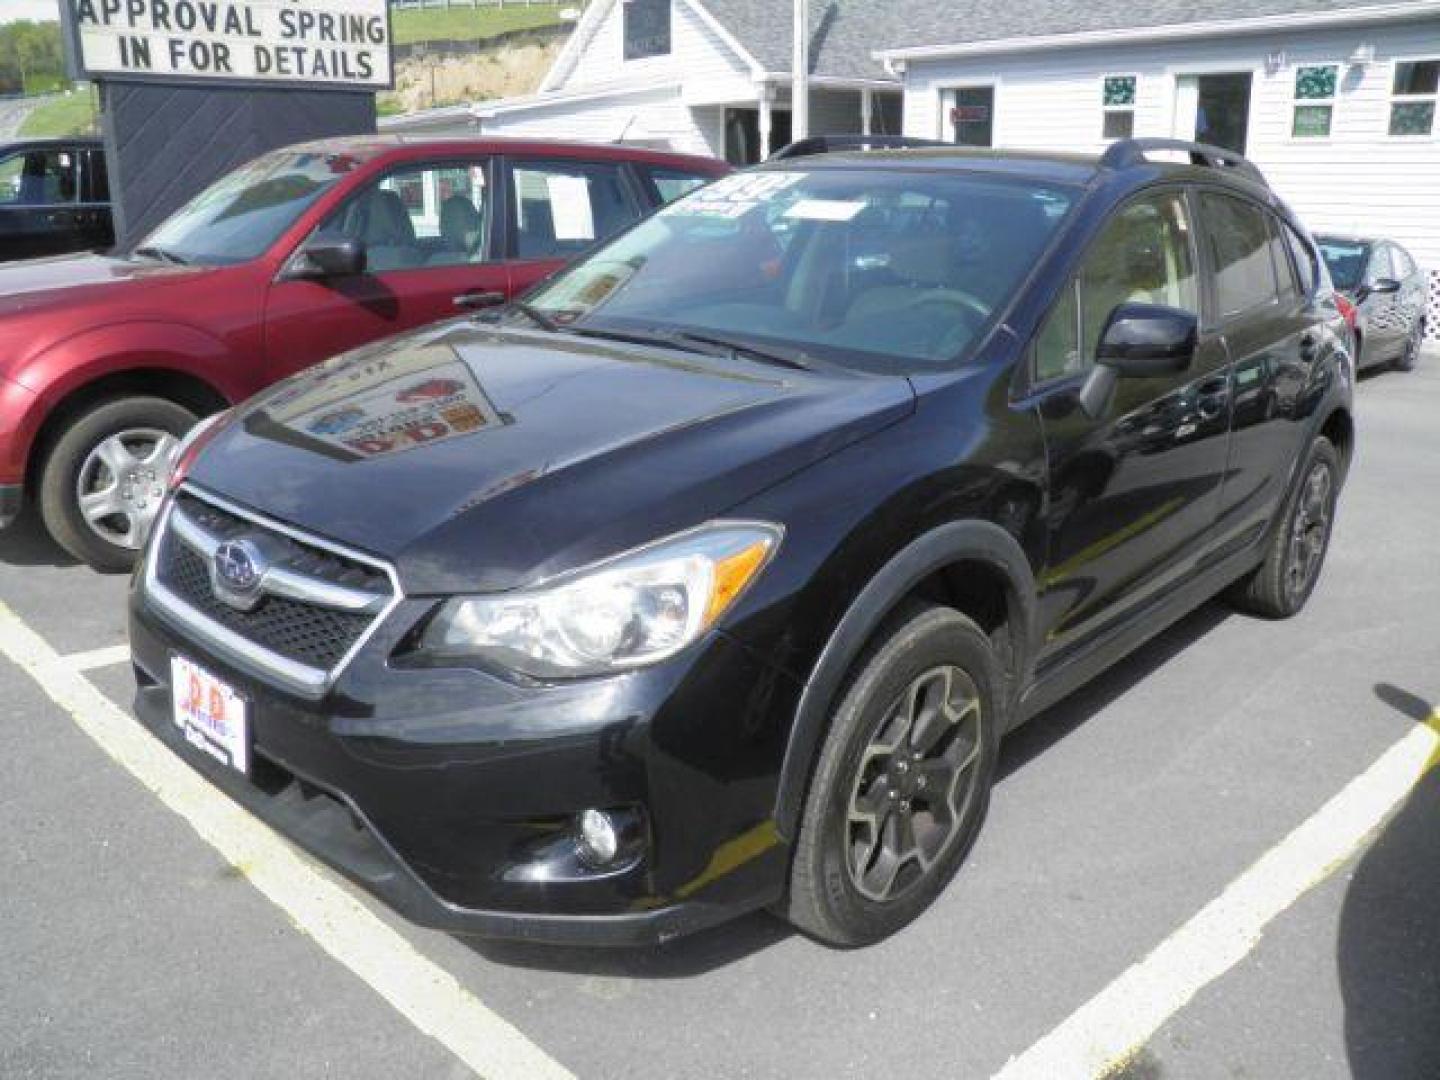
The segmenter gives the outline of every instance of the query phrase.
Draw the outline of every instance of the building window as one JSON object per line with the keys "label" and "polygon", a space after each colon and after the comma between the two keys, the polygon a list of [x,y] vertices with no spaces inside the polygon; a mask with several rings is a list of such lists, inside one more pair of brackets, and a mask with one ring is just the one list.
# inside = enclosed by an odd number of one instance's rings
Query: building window
{"label": "building window", "polygon": [[671,52],[671,0],[623,0],[623,39],[624,59],[628,61],[666,55]]}
{"label": "building window", "polygon": [[1133,137],[1137,77],[1132,75],[1119,76],[1104,77],[1102,93],[1103,121],[1102,135],[1106,139],[1120,139]]}
{"label": "building window", "polygon": [[1292,123],[1292,138],[1325,138],[1330,137],[1339,68],[1335,65],[1300,66],[1295,71]]}
{"label": "building window", "polygon": [[1437,98],[1440,94],[1440,60],[1396,61],[1394,69],[1389,129],[1390,136],[1429,136],[1434,129]]}

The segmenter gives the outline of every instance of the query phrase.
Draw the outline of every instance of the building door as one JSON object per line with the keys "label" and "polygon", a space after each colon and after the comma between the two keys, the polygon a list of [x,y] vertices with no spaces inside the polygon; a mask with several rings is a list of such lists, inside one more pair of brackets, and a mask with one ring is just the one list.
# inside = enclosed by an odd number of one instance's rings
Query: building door
{"label": "building door", "polygon": [[1252,76],[1249,72],[1183,75],[1177,79],[1175,135],[1179,138],[1206,143],[1243,154],[1247,146]]}
{"label": "building door", "polygon": [[[724,119],[724,155],[727,162],[733,165],[741,166],[759,163],[767,157],[761,142],[759,123],[759,113],[757,108],[726,108]],[[771,151],[778,150],[792,142],[792,120],[790,111],[775,109],[772,113]]]}
{"label": "building door", "polygon": [[990,147],[994,145],[994,119],[995,87],[991,85],[958,87],[946,92],[945,117],[951,139],[958,145],[977,147]]}

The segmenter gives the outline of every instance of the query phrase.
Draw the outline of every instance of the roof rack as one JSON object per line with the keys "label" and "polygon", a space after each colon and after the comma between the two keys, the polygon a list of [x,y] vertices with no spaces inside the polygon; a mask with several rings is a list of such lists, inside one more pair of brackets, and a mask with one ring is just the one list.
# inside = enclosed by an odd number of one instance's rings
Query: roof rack
{"label": "roof rack", "polygon": [[1231,168],[1258,184],[1269,187],[1265,177],[1255,164],[1240,154],[1217,146],[1171,138],[1134,138],[1119,140],[1110,145],[1102,156],[1099,163],[1101,167],[1117,170],[1128,168],[1148,162],[1147,153],[1153,151],[1175,151],[1188,154],[1192,164],[1214,168]]}
{"label": "roof rack", "polygon": [[934,140],[894,135],[873,135],[839,134],[814,136],[791,143],[772,154],[768,160],[782,160],[845,151],[862,151],[930,147],[946,147],[952,144]]}

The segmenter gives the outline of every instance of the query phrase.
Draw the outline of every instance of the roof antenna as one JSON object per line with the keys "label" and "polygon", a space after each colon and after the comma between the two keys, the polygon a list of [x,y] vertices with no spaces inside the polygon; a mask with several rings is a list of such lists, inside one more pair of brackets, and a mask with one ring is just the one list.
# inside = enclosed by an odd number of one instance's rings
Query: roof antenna
{"label": "roof antenna", "polygon": [[635,121],[638,114],[632,114],[628,120],[620,133],[614,141],[614,145],[623,145],[625,138]]}

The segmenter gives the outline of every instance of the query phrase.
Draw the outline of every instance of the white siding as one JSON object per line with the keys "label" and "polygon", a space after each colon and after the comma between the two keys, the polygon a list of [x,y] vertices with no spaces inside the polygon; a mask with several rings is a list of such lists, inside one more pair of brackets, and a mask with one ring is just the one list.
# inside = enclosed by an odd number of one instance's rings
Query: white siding
{"label": "white siding", "polygon": [[[1175,78],[1186,73],[1254,70],[1248,154],[1311,229],[1389,235],[1408,247],[1422,264],[1440,270],[1440,134],[1424,138],[1389,138],[1389,98],[1394,58],[1440,57],[1440,19],[1407,24],[1328,31],[1300,31],[1158,45],[1115,45],[958,60],[912,62],[906,74],[905,132],[920,137],[945,137],[940,104],[944,88],[967,82],[996,82],[996,146],[1093,152],[1102,149],[1101,81],[1105,75],[1138,75],[1135,135],[1173,135]],[[1296,66],[1339,63],[1341,77],[1329,139],[1291,139],[1291,106]],[[1345,61],[1363,41],[1375,48],[1375,61],[1365,69],[1349,69]],[[1284,65],[1272,75],[1264,70],[1267,54],[1284,52]]]}
{"label": "white siding", "polygon": [[688,99],[696,104],[756,95],[749,67],[683,0],[674,0],[672,14],[672,52],[666,56],[626,61],[623,52],[623,2],[616,0],[579,56],[572,71],[557,88],[572,90],[618,82],[686,82]]}
{"label": "white siding", "polygon": [[539,102],[524,109],[500,113],[483,121],[483,134],[612,143],[623,135],[628,143],[711,156],[723,151],[723,145],[713,144],[719,133],[719,122],[708,109],[693,109],[682,103],[678,90],[673,88],[578,101]]}

